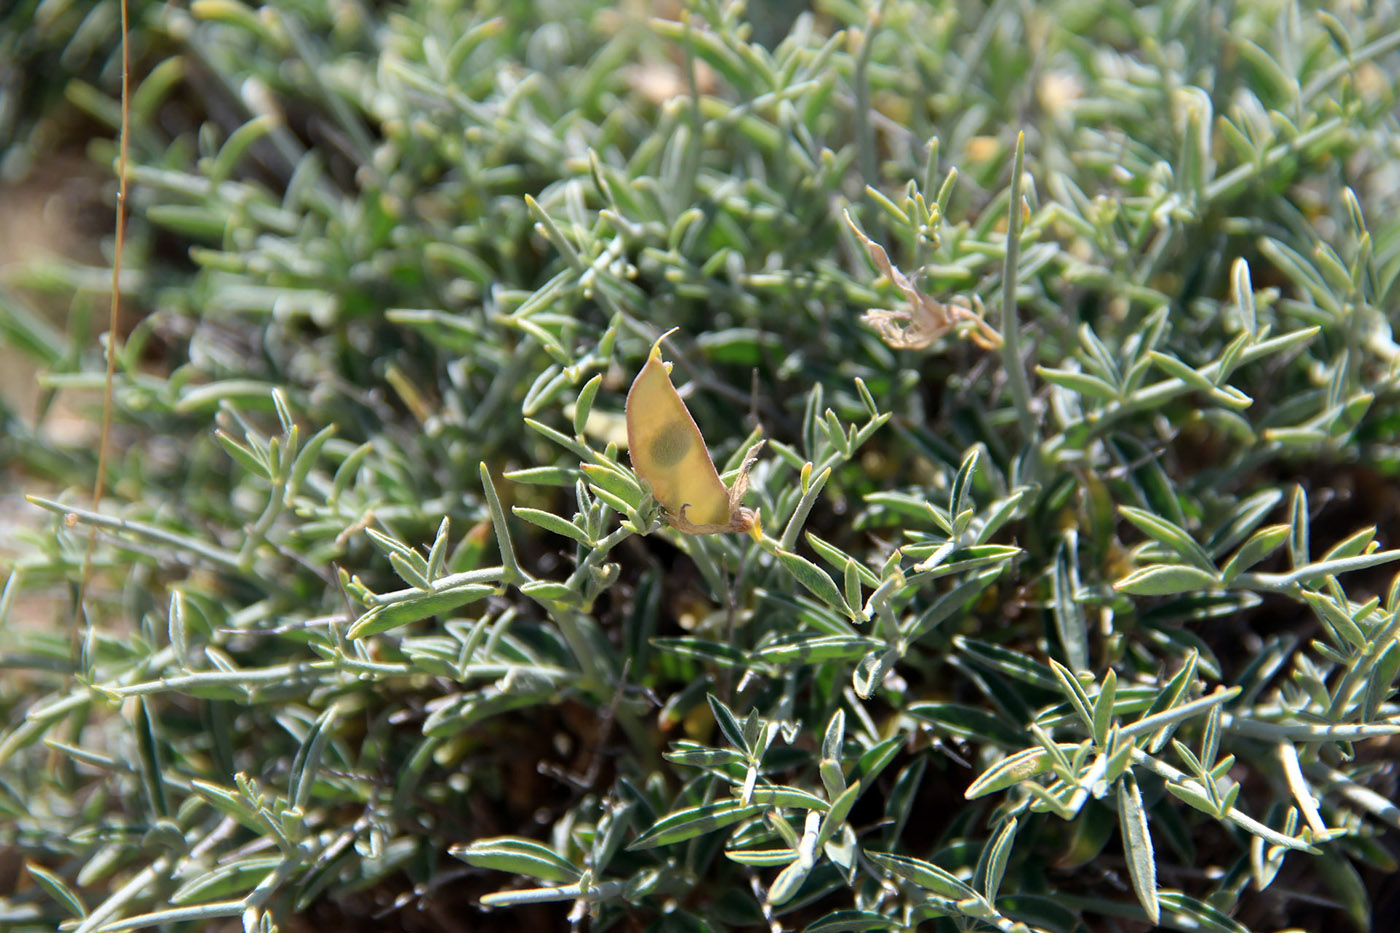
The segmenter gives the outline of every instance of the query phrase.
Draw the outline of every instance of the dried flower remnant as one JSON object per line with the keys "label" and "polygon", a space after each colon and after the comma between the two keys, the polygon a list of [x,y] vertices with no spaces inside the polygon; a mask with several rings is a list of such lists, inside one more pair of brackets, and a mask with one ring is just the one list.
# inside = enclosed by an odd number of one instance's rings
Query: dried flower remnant
{"label": "dried flower remnant", "polygon": [[910,310],[869,309],[862,317],[862,321],[876,331],[885,343],[895,349],[925,349],[960,324],[969,322],[972,326],[965,335],[986,351],[998,349],[1002,342],[1001,335],[968,305],[939,302],[921,293],[911,280],[893,265],[883,247],[866,236],[846,212],[845,219],[855,234],[865,246],[877,270],[887,277],[906,298]]}

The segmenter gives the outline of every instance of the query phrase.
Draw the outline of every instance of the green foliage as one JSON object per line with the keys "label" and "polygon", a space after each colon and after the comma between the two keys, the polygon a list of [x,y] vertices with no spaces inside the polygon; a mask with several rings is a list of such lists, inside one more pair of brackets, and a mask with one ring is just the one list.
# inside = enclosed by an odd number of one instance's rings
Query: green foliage
{"label": "green foliage", "polygon": [[[1385,738],[1400,733],[1400,582],[1392,583],[1400,357],[1385,313],[1400,296],[1400,188],[1394,177],[1400,15],[1385,3],[1337,17],[1288,2],[824,2],[755,33],[738,4],[693,0],[679,19],[591,1],[380,4],[202,0],[136,5],[141,48],[172,50],[140,75],[133,98],[132,222],[123,299],[144,312],[117,352],[115,453],[101,510],[88,508],[97,452],[56,439],[54,397],[88,406],[105,364],[80,329],[59,334],[26,304],[34,290],[100,301],[107,272],[65,263],[28,271],[0,293],[0,334],[39,365],[48,400],[35,417],[10,412],[0,465],[30,496],[23,539],[5,547],[0,836],[30,867],[0,914],[14,930],[201,929],[229,917],[251,930],[293,929],[299,912],[498,908],[481,925],[545,903],[597,928],[1071,931],[1120,923],[1222,931],[1369,922],[1378,873],[1394,871]],[[625,391],[657,335],[671,328],[675,376],[724,473],[766,437],[749,495],[765,534],[688,537],[668,528],[620,449]],[[925,348],[891,347],[861,316],[919,314],[918,294],[981,309],[1003,344],[975,347],[962,324]],[[881,280],[844,211],[919,289]],[[73,77],[68,98],[103,119],[116,104]],[[6,14],[32,38],[40,8]]]}

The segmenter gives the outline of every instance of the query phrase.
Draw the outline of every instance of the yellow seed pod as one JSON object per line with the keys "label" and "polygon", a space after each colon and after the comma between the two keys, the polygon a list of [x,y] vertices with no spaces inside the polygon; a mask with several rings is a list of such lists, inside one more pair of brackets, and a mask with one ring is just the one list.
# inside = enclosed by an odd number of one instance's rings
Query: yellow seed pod
{"label": "yellow seed pod", "polygon": [[748,532],[756,538],[762,537],[755,512],[740,506],[748,485],[748,474],[762,441],[750,450],[731,489],[724,487],[696,423],[669,378],[670,365],[661,359],[660,343],[668,335],[663,335],[652,348],[646,363],[635,379],[627,396],[626,413],[629,453],[634,470],[650,487],[653,496],[663,508],[667,522],[682,532],[693,534]]}

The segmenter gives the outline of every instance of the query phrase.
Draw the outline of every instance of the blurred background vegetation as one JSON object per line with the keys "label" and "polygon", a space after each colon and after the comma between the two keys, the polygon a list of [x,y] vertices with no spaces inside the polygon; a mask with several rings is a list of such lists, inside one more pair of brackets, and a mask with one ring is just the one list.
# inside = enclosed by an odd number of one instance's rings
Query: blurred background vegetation
{"label": "blurred background vegetation", "polygon": [[[1395,753],[1400,636],[1397,349],[1392,337],[1400,262],[1399,16],[1395,4],[1082,0],[774,3],[402,0],[132,0],[131,191],[106,500],[92,512],[112,256],[120,34],[112,0],[18,0],[0,16],[0,738],[0,929],[587,929],[1054,930],[1391,928],[1399,922]],[[623,454],[622,401],[654,338],[675,326],[664,353],[721,470],[766,436],[748,504],[762,509],[767,538],[686,537],[663,525]],[[910,312],[909,295],[881,275],[844,213],[929,297],[979,308],[1007,345],[984,350],[955,331],[917,347],[862,320],[871,308]]]}

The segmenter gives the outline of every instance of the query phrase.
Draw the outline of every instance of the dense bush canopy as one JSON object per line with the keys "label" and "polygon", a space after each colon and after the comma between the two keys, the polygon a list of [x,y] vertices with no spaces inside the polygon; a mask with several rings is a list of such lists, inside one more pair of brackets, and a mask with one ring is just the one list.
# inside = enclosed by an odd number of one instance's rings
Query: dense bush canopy
{"label": "dense bush canopy", "polygon": [[[39,373],[37,403],[0,400],[3,508],[19,517],[0,549],[0,813],[12,893],[0,897],[4,929],[474,929],[1143,930],[1387,929],[1397,924],[1394,736],[1400,732],[1399,512],[1400,349],[1392,339],[1400,258],[1400,14],[1391,2],[1332,12],[1291,2],[908,0],[797,3],[361,0],[132,0],[131,191],[104,500],[94,509],[110,256],[10,265],[0,283],[0,339]],[[82,145],[116,192],[117,3],[24,0],[0,16],[0,47],[24,76],[22,97],[0,97],[0,168],[15,191],[61,148]],[[628,459],[625,396],[658,336],[663,357],[726,482],[761,438],[745,504],[761,517],[755,534],[683,534]]]}

